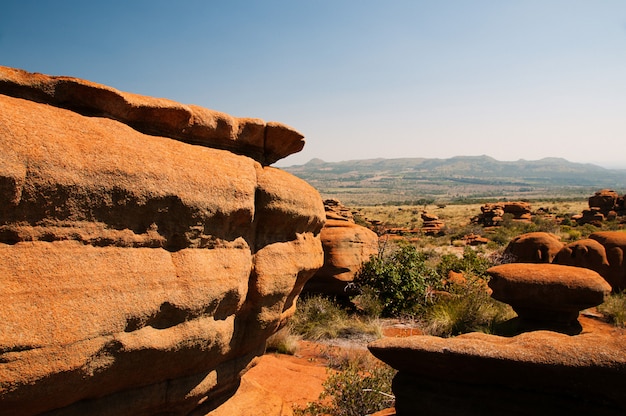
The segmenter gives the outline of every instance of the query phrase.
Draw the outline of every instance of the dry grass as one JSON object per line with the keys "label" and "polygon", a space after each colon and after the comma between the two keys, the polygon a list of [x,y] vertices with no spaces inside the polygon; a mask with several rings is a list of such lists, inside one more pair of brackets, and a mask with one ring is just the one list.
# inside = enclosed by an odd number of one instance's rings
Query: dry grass
{"label": "dry grass", "polygon": [[[471,219],[481,213],[480,207],[485,204],[473,204],[459,205],[455,204],[442,207],[436,205],[372,206],[357,206],[352,210],[366,220],[379,220],[388,228],[396,227],[413,228],[419,227],[423,222],[420,216],[423,211],[436,215],[445,222],[447,228],[453,229],[470,226]],[[533,211],[543,208],[549,211],[554,216],[569,216],[582,213],[583,210],[588,208],[587,199],[578,201],[557,202],[549,201],[535,201],[530,204]]]}

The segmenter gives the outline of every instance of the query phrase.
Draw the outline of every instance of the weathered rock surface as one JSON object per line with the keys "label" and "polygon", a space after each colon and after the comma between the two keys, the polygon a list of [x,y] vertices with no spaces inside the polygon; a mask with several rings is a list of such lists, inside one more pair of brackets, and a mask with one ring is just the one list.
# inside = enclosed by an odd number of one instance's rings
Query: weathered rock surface
{"label": "weathered rock surface", "polygon": [[401,415],[531,415],[551,415],[555,414],[582,415],[598,414],[607,415],[620,415],[626,412],[626,392],[623,387],[623,381],[626,376],[626,336],[619,332],[609,335],[592,333],[570,336],[548,331],[535,331],[508,338],[478,333],[467,334],[447,339],[429,336],[416,336],[404,338],[384,338],[370,344],[369,349],[377,357],[399,371],[393,382],[393,391],[396,398],[396,414]]}
{"label": "weathered rock surface", "polygon": [[251,157],[265,165],[269,165],[291,154],[299,152],[304,146],[304,136],[292,128],[283,124],[248,118],[237,118],[223,113],[193,105],[185,105],[167,99],[150,97],[119,91],[110,87],[77,78],[30,73],[23,70],[0,66],[0,94],[6,95],[68,109],[87,116],[105,117],[119,121],[145,134],[170,137],[188,143],[227,150]]}
{"label": "weathered rock surface", "polygon": [[603,278],[595,271],[583,268],[551,264],[510,263],[492,267],[486,271],[491,276],[489,287],[493,290],[492,297],[510,305],[523,320],[562,323],[566,324],[576,322],[580,311],[603,303],[607,295],[611,292],[611,288]]}
{"label": "weathered rock surface", "polygon": [[[325,220],[321,198],[313,188],[296,177],[232,152],[187,144],[164,136],[170,134],[180,140],[171,127],[191,128],[200,111],[173,103],[137,97],[79,80],[47,77],[1,68],[0,90],[35,100],[0,95],[0,306],[0,415],[109,415],[204,414],[233,392],[253,358],[264,351],[265,339],[294,311],[296,299],[306,281],[322,265],[323,255],[319,234]],[[247,124],[237,121],[226,136],[240,140],[233,132],[247,132]],[[138,131],[142,119],[151,136]],[[219,116],[212,120],[222,127]]]}
{"label": "weathered rock surface", "polygon": [[504,255],[510,258],[512,261],[522,263],[551,263],[559,251],[563,248],[564,244],[556,235],[545,232],[533,232],[520,235],[511,240],[505,249]]}
{"label": "weathered rock surface", "polygon": [[553,259],[553,263],[557,264],[587,268],[595,271],[606,279],[608,272],[609,265],[607,260],[605,247],[599,242],[592,239],[588,238],[569,243],[562,248]]}
{"label": "weathered rock surface", "polygon": [[304,290],[308,292],[342,296],[346,294],[346,285],[353,280],[361,265],[378,252],[378,238],[377,234],[365,227],[355,224],[352,215],[337,200],[326,200],[325,207],[327,220],[320,235],[324,252],[324,264],[307,283]]}
{"label": "weathered rock surface", "polygon": [[293,416],[293,412],[291,406],[284,402],[281,397],[275,394],[275,392],[269,391],[255,381],[248,379],[244,377],[239,388],[232,398],[214,410],[205,415],[208,416]]}
{"label": "weathered rock surface", "polygon": [[602,275],[609,283],[613,287],[614,291],[620,291],[626,289],[626,232],[622,231],[605,231],[592,233],[589,238],[599,242],[605,249],[608,266],[606,273]]}

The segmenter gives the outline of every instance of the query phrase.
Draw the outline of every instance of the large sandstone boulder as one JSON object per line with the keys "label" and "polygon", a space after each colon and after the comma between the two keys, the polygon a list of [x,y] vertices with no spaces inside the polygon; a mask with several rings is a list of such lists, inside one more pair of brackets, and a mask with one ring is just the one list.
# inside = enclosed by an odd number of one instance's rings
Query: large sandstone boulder
{"label": "large sandstone boulder", "polygon": [[489,287],[493,290],[492,297],[498,300],[511,305],[520,318],[530,321],[550,322],[568,324],[576,322],[580,311],[603,303],[607,295],[611,292],[611,288],[599,274],[592,270],[576,267],[552,264],[540,264],[511,263],[491,267],[486,272],[491,276]]}
{"label": "large sandstone boulder", "polygon": [[592,332],[573,336],[547,331],[535,331],[508,338],[478,333],[467,334],[447,339],[430,336],[415,336],[404,338],[387,337],[373,342],[368,347],[375,356],[399,371],[392,382],[397,415],[519,415],[622,415],[626,413],[626,392],[623,387],[623,381],[626,376],[626,336],[616,331],[611,334]]}
{"label": "large sandstone boulder", "polygon": [[551,263],[556,255],[564,245],[556,235],[545,232],[531,232],[516,237],[511,240],[504,251],[504,255],[514,262],[525,263]]}
{"label": "large sandstone boulder", "polygon": [[595,271],[601,275],[611,286],[614,292],[620,291],[626,289],[626,263],[625,259],[626,247],[626,232],[620,231],[605,231],[593,233],[588,238],[570,243],[563,247],[555,257],[552,263],[587,268]]}
{"label": "large sandstone boulder", "polygon": [[[231,395],[254,357],[264,352],[266,338],[293,313],[299,292],[324,260],[319,234],[325,219],[320,195],[311,187],[292,175],[231,152],[171,140],[173,126],[199,126],[191,123],[202,110],[126,94],[79,80],[52,79],[2,67],[0,91],[25,98],[0,95],[0,315],[0,415],[109,415],[204,414]],[[241,133],[247,124],[238,121],[226,130]],[[197,129],[210,135],[208,123]],[[210,140],[188,140],[210,146]],[[137,131],[138,127],[149,129],[150,135]],[[245,136],[233,135],[235,143]],[[220,116],[213,123],[222,127]]]}
{"label": "large sandstone boulder", "polygon": [[593,270],[606,279],[608,273],[609,265],[606,254],[606,249],[601,243],[593,239],[588,238],[569,243],[562,248],[553,259],[553,264],[558,264],[585,268]]}
{"label": "large sandstone boulder", "polygon": [[193,105],[185,105],[166,99],[149,97],[123,92],[107,86],[76,78],[30,73],[22,70],[0,66],[0,94],[29,100],[68,109],[87,116],[105,117],[119,121],[141,132],[152,135],[169,137],[189,143],[227,150],[254,158],[261,163],[269,165],[289,155],[301,151],[304,145],[304,137],[292,128],[283,124],[248,118],[237,118],[223,113]]}
{"label": "large sandstone boulder", "polygon": [[620,291],[626,289],[626,232],[622,231],[604,231],[592,233],[588,238],[598,241],[605,248],[608,267],[604,277],[609,283],[613,287],[614,291]]}
{"label": "large sandstone boulder", "polygon": [[320,235],[324,252],[324,264],[307,283],[304,290],[313,293],[319,293],[336,296],[345,296],[347,283],[352,282],[363,263],[369,260],[370,256],[378,254],[378,235],[367,228],[355,223],[351,214],[336,200],[325,200],[326,221]]}

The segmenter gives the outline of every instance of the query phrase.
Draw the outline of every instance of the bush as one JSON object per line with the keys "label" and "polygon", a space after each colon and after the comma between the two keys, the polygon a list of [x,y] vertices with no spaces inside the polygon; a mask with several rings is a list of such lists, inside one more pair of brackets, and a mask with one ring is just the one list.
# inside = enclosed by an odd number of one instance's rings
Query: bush
{"label": "bush", "polygon": [[346,367],[330,375],[323,384],[324,390],[321,394],[317,403],[312,403],[304,408],[294,408],[295,416],[314,415],[351,416],[360,416],[373,413],[394,405],[394,398],[391,392],[391,384],[395,371],[389,366],[378,364],[365,369],[350,362]]}
{"label": "bush", "polygon": [[448,276],[449,271],[464,273],[465,276],[486,276],[486,270],[494,265],[494,262],[488,258],[483,256],[476,250],[468,246],[465,246],[462,258],[460,258],[453,254],[446,254],[442,256],[436,269],[440,276],[444,278]]}
{"label": "bush", "polygon": [[418,252],[415,247],[407,243],[402,243],[391,255],[385,256],[383,252],[378,256],[371,258],[368,262],[364,263],[354,280],[355,286],[361,290],[373,290],[377,295],[382,305],[382,316],[415,315],[427,303],[430,292],[441,285],[441,280],[436,271],[426,265],[427,258],[425,253]]}

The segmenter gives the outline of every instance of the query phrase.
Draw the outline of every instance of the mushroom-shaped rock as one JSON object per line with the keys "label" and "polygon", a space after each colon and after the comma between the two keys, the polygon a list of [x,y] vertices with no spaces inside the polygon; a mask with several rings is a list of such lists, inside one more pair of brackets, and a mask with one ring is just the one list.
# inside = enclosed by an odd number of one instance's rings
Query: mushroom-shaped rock
{"label": "mushroom-shaped rock", "polygon": [[601,304],[611,291],[610,285],[596,272],[588,269],[554,264],[509,263],[492,267],[486,271],[491,277],[489,287],[493,290],[492,297],[507,304],[511,305],[520,318],[524,320],[568,324],[575,323],[578,317],[579,311]]}
{"label": "mushroom-shaped rock", "polygon": [[525,263],[551,263],[555,256],[563,246],[563,244],[558,237],[553,234],[545,232],[533,232],[520,235],[511,240],[504,251],[505,255],[511,257],[514,262]]}
{"label": "mushroom-shaped rock", "polygon": [[554,414],[583,415],[593,414],[612,415],[626,415],[626,392],[623,387],[623,381],[626,377],[626,337],[619,333],[586,332],[576,336],[570,336],[549,331],[533,331],[509,338],[477,333],[464,334],[453,338],[442,338],[430,336],[415,336],[402,338],[388,337],[369,343],[368,348],[375,356],[399,371],[392,382],[397,415],[432,415],[550,415]]}

